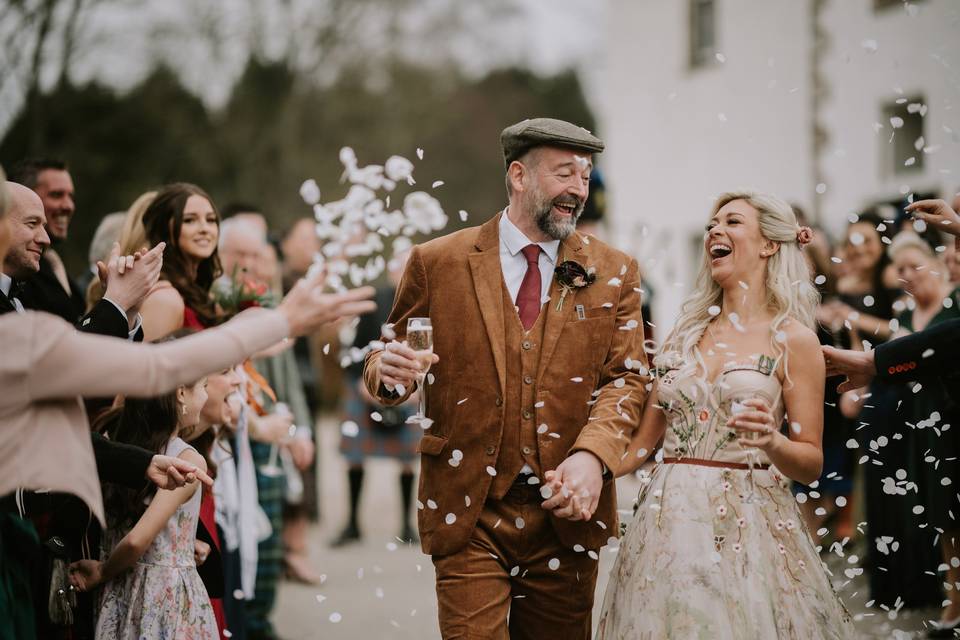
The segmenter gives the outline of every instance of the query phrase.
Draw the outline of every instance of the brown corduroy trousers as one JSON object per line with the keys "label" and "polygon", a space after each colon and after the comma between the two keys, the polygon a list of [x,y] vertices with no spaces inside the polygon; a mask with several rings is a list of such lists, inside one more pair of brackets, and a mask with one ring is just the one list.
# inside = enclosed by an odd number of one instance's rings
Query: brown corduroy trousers
{"label": "brown corduroy trousers", "polygon": [[548,514],[540,505],[542,499],[534,487],[516,487],[501,500],[487,500],[467,547],[449,555],[433,557],[436,573],[440,631],[444,640],[541,640],[547,638],[570,640],[588,640],[591,636],[591,619],[598,564],[585,550],[579,552],[563,547],[555,533]]}

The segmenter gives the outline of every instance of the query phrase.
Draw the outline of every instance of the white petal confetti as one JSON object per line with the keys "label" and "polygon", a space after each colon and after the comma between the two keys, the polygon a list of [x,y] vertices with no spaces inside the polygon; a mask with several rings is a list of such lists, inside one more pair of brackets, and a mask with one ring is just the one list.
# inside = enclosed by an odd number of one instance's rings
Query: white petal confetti
{"label": "white petal confetti", "polygon": [[448,513],[445,517],[445,522],[447,525],[451,525],[455,523],[457,518],[455,514],[451,513]]}
{"label": "white petal confetti", "polygon": [[335,612],[331,614],[330,614],[329,618],[330,622],[335,624],[338,623],[342,620],[342,615],[339,613]]}
{"label": "white petal confetti", "polygon": [[708,314],[711,316],[717,316],[721,313],[721,309],[718,305],[713,305],[708,308]]}
{"label": "white petal confetti", "polygon": [[495,476],[498,474],[497,473],[496,469],[492,466],[487,465],[489,466],[486,466],[486,472],[491,476]]}
{"label": "white petal confetti", "polygon": [[555,558],[551,558],[548,563],[548,565],[549,569],[555,571],[559,568],[560,564],[560,563],[559,559]]}

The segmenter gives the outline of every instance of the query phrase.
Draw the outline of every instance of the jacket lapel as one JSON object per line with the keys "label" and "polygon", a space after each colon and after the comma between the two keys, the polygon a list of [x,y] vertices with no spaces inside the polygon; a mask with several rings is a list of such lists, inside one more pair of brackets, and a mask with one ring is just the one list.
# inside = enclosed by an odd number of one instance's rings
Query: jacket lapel
{"label": "jacket lapel", "polygon": [[502,393],[506,389],[505,338],[502,281],[502,271],[499,250],[499,223],[502,213],[495,216],[481,227],[476,244],[477,252],[468,255],[475,291],[493,355]]}
{"label": "jacket lapel", "polygon": [[[579,289],[573,289],[565,295],[560,312],[556,309],[562,294],[561,287],[552,279],[550,291],[550,298],[540,313],[546,313],[543,342],[538,369],[537,381],[540,381],[554,352],[564,325],[573,314]],[[584,263],[585,257],[583,250],[583,244],[578,235],[575,231],[572,235],[562,242],[557,257],[557,265],[566,260],[574,260],[586,267],[591,266]]]}

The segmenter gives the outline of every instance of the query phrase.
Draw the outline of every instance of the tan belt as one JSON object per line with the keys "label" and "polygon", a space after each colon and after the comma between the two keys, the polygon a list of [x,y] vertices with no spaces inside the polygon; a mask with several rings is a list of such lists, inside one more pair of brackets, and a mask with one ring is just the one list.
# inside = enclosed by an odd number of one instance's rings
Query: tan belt
{"label": "tan belt", "polygon": [[[709,467],[734,469],[743,470],[748,470],[750,466],[746,463],[741,463],[730,461],[713,460],[693,458],[687,458],[665,457],[662,461],[663,464],[684,464]],[[769,469],[770,464],[754,464],[753,468],[759,470],[764,470]]]}

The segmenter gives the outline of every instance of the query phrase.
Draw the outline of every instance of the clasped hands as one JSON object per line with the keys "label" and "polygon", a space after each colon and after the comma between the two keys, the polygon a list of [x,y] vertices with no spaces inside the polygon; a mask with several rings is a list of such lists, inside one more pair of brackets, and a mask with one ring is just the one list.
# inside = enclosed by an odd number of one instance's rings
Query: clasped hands
{"label": "clasped hands", "polygon": [[540,494],[546,498],[541,504],[542,508],[551,511],[556,517],[574,521],[586,521],[591,519],[597,508],[603,484],[603,465],[598,457],[588,451],[581,450],[573,453],[554,470],[546,472]]}
{"label": "clasped hands", "polygon": [[97,261],[97,270],[104,298],[108,299],[125,310],[132,321],[138,312],[141,304],[158,279],[161,271],[165,246],[163,242],[149,250],[142,249],[131,255],[121,255],[119,243],[114,242],[108,262]]}

